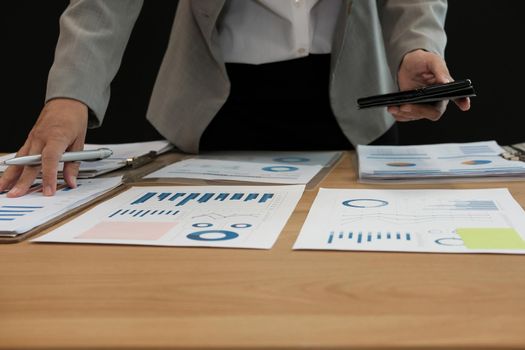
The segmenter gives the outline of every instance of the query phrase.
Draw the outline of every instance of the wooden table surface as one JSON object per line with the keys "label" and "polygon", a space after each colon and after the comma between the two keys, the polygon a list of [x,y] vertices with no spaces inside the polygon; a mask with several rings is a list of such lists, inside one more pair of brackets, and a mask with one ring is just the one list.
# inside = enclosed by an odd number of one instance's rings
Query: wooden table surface
{"label": "wooden table surface", "polygon": [[[525,348],[525,257],[516,255],[436,254],[316,251],[292,251],[292,247],[317,191],[306,192],[272,250],[215,249],[193,248],[21,243],[0,245],[0,349],[7,349],[205,349],[279,349],[283,348],[320,349],[500,349]],[[357,184],[352,154],[347,154],[323,181],[320,186],[336,188],[471,188],[508,187],[519,202],[525,205],[525,182],[395,186]]]}

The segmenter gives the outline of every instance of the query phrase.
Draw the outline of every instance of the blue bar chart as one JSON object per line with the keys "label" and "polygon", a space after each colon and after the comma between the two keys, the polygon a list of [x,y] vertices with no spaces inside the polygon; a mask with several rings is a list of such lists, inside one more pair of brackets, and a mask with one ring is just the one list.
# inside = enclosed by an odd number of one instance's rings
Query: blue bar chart
{"label": "blue bar chart", "polygon": [[2,205],[0,208],[0,221],[13,221],[19,218],[33,213],[37,210],[43,208],[43,206],[39,206],[17,205]]}
{"label": "blue bar chart", "polygon": [[[132,187],[97,205],[45,237],[41,237],[42,241],[66,241],[74,243],[134,244],[139,245],[209,247],[269,249],[273,245],[303,193],[304,186],[181,186],[167,185],[165,186],[138,186]],[[24,215],[22,211],[10,215]]]}
{"label": "blue bar chart", "polygon": [[230,193],[222,193],[218,194],[215,198],[215,200],[224,201],[227,197],[228,199],[229,194]]}
{"label": "blue bar chart", "polygon": [[376,243],[380,241],[413,241],[413,235],[409,232],[392,231],[382,232],[343,231],[335,232],[337,231],[330,231],[327,240],[327,244],[336,244],[342,240],[354,243],[358,245],[363,244],[372,243]]}
{"label": "blue bar chart", "polygon": [[491,200],[455,200],[455,201],[433,204],[426,206],[425,209],[437,210],[458,211],[498,211],[499,209],[495,202]]}
{"label": "blue bar chart", "polygon": [[318,193],[294,245],[294,249],[316,249],[362,251],[403,252],[460,253],[525,254],[525,231],[520,231],[522,226],[514,227],[509,213],[523,212],[522,208],[514,199],[507,189],[380,189],[343,189],[321,188]]}
{"label": "blue bar chart", "polygon": [[177,193],[167,192],[146,192],[131,202],[130,205],[141,205],[164,201],[173,202],[174,207],[181,207],[190,203],[204,204],[213,201],[218,201],[222,202],[235,201],[251,202],[261,204],[268,203],[273,199],[274,195],[273,193],[259,193],[255,192],[245,193],[228,193],[224,192],[220,193],[211,192],[201,193],[195,192],[191,193],[175,192]]}
{"label": "blue bar chart", "polygon": [[151,217],[170,216],[174,216],[178,214],[180,210],[157,210],[149,209],[135,210],[125,209],[121,208],[123,209],[118,209],[107,216],[111,218],[129,217],[142,218],[146,217],[147,218]]}
{"label": "blue bar chart", "polygon": [[249,201],[253,200],[257,198],[259,194],[257,193],[251,193],[249,194],[248,194],[244,200],[245,201]]}
{"label": "blue bar chart", "polygon": [[[64,187],[62,188],[57,188],[57,190],[59,190],[63,192],[67,192],[73,189],[73,188],[66,185],[60,185]],[[77,184],[77,187],[79,187],[83,184]]]}

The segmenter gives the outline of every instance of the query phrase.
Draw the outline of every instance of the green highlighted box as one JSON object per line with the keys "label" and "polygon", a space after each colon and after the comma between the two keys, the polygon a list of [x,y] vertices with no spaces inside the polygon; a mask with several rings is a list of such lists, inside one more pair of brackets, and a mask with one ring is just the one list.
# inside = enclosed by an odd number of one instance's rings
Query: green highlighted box
{"label": "green highlighted box", "polygon": [[500,249],[515,250],[525,249],[525,241],[520,236],[516,230],[512,228],[459,228],[455,230],[462,239],[466,247],[470,249],[491,249],[498,250]]}

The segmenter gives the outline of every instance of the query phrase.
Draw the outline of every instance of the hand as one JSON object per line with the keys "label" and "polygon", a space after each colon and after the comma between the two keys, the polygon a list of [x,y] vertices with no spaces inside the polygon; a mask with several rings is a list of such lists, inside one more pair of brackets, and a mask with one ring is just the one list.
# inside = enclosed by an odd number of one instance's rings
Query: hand
{"label": "hand", "polygon": [[[453,80],[450,75],[448,69],[444,60],[436,54],[421,50],[416,50],[406,54],[403,59],[398,72],[398,79],[399,87],[401,91],[420,88],[428,85],[452,82]],[[387,111],[394,116],[397,121],[411,121],[421,119],[428,119],[434,121],[440,119],[447,107],[448,101],[441,101],[434,104],[408,104],[388,107]],[[454,102],[462,111],[467,111],[470,107],[470,98],[455,99]]]}
{"label": "hand", "polygon": [[[18,197],[25,194],[42,169],[43,194],[47,196],[55,195],[57,182],[57,169],[61,155],[66,151],[78,151],[83,149],[87,127],[88,115],[88,107],[77,100],[67,99],[53,99],[45,105],[37,121],[33,127],[25,143],[18,152],[16,156],[42,154],[42,166],[9,166],[0,179],[0,191],[9,190],[7,197]],[[75,188],[79,166],[77,162],[64,163],[63,176],[68,186]]]}

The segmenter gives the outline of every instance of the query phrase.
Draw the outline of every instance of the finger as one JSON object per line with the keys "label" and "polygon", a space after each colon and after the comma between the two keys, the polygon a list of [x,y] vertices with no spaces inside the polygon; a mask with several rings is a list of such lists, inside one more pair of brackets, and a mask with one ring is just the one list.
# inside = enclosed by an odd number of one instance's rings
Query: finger
{"label": "finger", "polygon": [[[23,166],[9,166],[4,172],[0,179],[0,193],[6,190],[11,189],[14,184],[21,174],[23,170]],[[24,156],[28,154],[29,144],[26,142],[22,148],[17,152],[15,156]]]}
{"label": "finger", "polygon": [[423,118],[416,118],[400,116],[394,116],[396,122],[410,122],[422,119]]}
{"label": "finger", "polygon": [[461,111],[468,111],[470,108],[470,98],[466,97],[467,98],[462,98],[454,100],[454,102],[458,107]]}
{"label": "finger", "polygon": [[402,122],[406,122],[411,121],[422,119],[422,118],[412,116],[406,113],[401,111],[399,106],[391,106],[387,108],[387,111],[392,114],[396,121]]}
{"label": "finger", "polygon": [[43,194],[46,196],[50,196],[54,195],[56,191],[57,181],[57,176],[59,161],[67,146],[68,145],[60,142],[53,141],[48,143],[47,143],[42,152],[42,176]]}
{"label": "finger", "polygon": [[424,119],[424,118],[408,116],[401,113],[399,113],[393,115],[396,121],[401,122],[409,122]]}
{"label": "finger", "polygon": [[424,104],[409,104],[401,105],[396,113],[397,116],[412,120],[423,119],[423,118],[435,121],[439,119],[442,115],[445,109],[441,103],[436,105]]}
{"label": "finger", "polygon": [[3,174],[1,178],[0,179],[0,192],[2,192],[6,190],[10,190],[16,182],[16,181],[20,176],[23,170],[23,166],[9,166]]}
{"label": "finger", "polygon": [[79,171],[80,163],[81,162],[66,162],[68,163],[64,163],[63,172],[63,177],[68,187],[72,188],[76,188],[77,186],[77,179]]}
{"label": "finger", "polygon": [[424,118],[432,120],[437,120],[441,117],[442,113],[438,108],[431,105],[423,104],[408,104],[400,106],[400,111],[404,113],[407,117],[418,118]]}
{"label": "finger", "polygon": [[[77,184],[76,180],[79,172],[80,162],[68,162],[64,164],[63,173],[63,177],[67,185],[71,188],[76,188]],[[75,141],[71,146],[67,148],[67,151],[82,151],[84,147],[84,137],[78,137]]]}
{"label": "finger", "polygon": [[13,188],[7,193],[7,197],[11,198],[18,197],[25,195],[35,180],[38,175],[40,171],[41,166],[25,166],[18,180]]}
{"label": "finger", "polygon": [[[7,194],[7,197],[19,197],[27,193],[28,190],[35,180],[38,175],[40,171],[40,166],[25,166],[21,168],[21,173],[19,177],[14,185]],[[16,154],[30,155],[40,154],[43,146],[41,142],[37,140],[33,140],[30,144],[26,144],[23,148],[26,147],[30,149],[26,152],[26,149]]]}
{"label": "finger", "polygon": [[436,55],[433,55],[433,58],[428,61],[428,66],[431,71],[434,75],[437,83],[448,83],[453,81],[445,62],[442,58]]}

